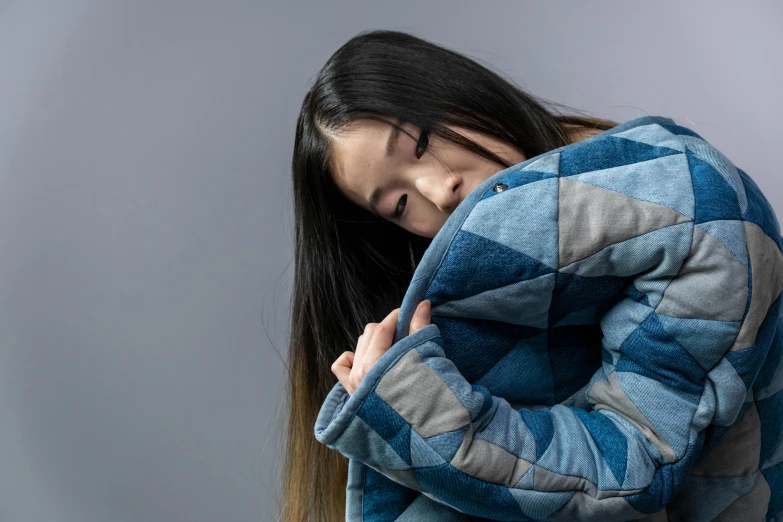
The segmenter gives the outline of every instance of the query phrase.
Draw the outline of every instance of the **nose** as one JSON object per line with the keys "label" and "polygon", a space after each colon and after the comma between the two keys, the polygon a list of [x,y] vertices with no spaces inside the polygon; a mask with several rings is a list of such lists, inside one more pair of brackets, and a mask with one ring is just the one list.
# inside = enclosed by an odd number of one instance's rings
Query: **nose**
{"label": "nose", "polygon": [[421,193],[425,197],[434,203],[442,212],[451,213],[460,202],[459,189],[461,185],[461,180],[456,176],[450,176],[440,173],[426,176],[419,177],[416,182],[417,188]]}

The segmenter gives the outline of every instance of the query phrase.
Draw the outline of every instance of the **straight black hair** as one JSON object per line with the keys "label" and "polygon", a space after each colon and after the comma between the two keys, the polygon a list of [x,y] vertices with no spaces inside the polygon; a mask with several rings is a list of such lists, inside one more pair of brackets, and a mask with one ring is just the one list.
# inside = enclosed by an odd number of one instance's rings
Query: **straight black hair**
{"label": "straight black hair", "polygon": [[[346,42],[329,58],[306,93],[297,122],[292,162],[293,200],[295,230],[295,272],[292,299],[288,360],[286,444],[281,520],[288,522],[344,520],[347,459],[314,439],[314,422],[325,396],[337,381],[330,367],[342,352],[355,349],[356,341],[367,322],[378,322],[400,305],[415,268],[431,240],[411,233],[391,221],[375,216],[347,199],[335,185],[328,168],[332,136],[350,122],[362,118],[379,120],[394,125],[391,120],[406,121],[499,164],[498,170],[512,166],[488,150],[444,126],[451,125],[470,129],[509,143],[530,158],[571,143],[567,127],[607,130],[619,123],[575,113],[579,111],[527,94],[518,85],[475,60],[410,34],[389,29],[361,32]],[[555,108],[568,108],[572,114],[560,114]]]}

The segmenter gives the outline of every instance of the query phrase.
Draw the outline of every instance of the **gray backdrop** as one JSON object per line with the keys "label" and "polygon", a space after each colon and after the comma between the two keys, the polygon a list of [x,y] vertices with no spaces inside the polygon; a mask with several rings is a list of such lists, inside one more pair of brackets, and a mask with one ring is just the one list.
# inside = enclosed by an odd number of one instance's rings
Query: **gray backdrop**
{"label": "gray backdrop", "polygon": [[778,58],[783,47],[783,4],[775,0],[734,2],[584,2],[353,1],[305,2],[85,0],[55,1],[0,1],[0,469],[0,522],[273,521],[279,492],[280,419],[292,271],[292,236],[290,164],[295,120],[303,96],[317,70],[338,46],[361,30],[382,28],[406,30],[468,54],[518,81],[528,92],[621,121],[647,114],[667,116],[696,130],[752,176],[783,218],[780,154],[783,149],[783,76]]}

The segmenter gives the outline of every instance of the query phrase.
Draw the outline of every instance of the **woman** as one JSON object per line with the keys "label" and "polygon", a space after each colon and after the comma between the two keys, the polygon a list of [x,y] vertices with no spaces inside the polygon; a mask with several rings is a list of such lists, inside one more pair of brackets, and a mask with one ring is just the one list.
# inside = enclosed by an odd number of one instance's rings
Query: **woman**
{"label": "woman", "polygon": [[[349,394],[358,388],[365,374],[390,346],[400,303],[422,254],[459,203],[491,175],[528,159],[616,127],[616,122],[584,117],[554,115],[537,100],[475,62],[416,37],[393,31],[375,31],[354,37],[330,58],[305,98],[297,127],[293,164],[296,223],[296,273],[289,354],[289,423],[283,515],[285,520],[341,520],[345,514],[346,460],[313,439],[313,423],[336,375]],[[411,324],[411,334],[427,325],[429,310],[425,300]]]}

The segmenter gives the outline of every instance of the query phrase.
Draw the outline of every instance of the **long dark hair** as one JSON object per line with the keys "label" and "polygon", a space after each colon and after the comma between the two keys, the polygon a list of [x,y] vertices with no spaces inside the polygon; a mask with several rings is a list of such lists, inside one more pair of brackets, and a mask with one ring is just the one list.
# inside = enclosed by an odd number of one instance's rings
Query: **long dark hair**
{"label": "long dark hair", "polygon": [[566,107],[526,94],[521,88],[475,60],[415,36],[400,31],[380,30],[359,33],[339,48],[326,62],[305,96],[297,122],[292,163],[295,234],[295,269],[291,314],[288,361],[286,446],[281,520],[287,522],[344,520],[347,458],[314,439],[314,423],[323,400],[336,381],[330,366],[343,351],[352,350],[366,323],[377,322],[399,306],[417,264],[431,240],[409,232],[393,222],[375,216],[348,200],[337,188],[329,174],[330,136],[355,119],[364,118],[387,122],[399,118],[498,163],[498,170],[512,166],[485,148],[444,127],[450,125],[471,129],[507,142],[530,158],[571,143],[567,127],[607,130],[619,123],[583,115],[559,115],[553,107]]}

